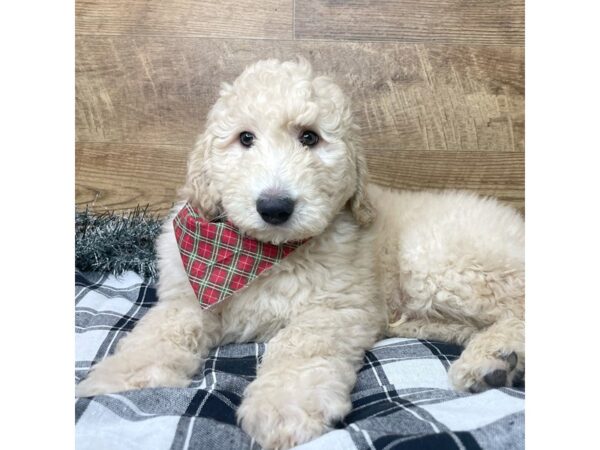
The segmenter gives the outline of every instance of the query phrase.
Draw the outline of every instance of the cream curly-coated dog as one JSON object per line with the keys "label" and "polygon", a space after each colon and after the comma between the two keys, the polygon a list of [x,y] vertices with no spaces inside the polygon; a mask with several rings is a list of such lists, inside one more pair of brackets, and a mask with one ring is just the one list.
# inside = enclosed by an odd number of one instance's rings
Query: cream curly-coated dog
{"label": "cream curly-coated dog", "polygon": [[495,201],[462,192],[396,192],[367,184],[367,171],[347,97],[329,77],[314,76],[307,61],[287,62],[264,60],[249,67],[231,84],[224,84],[189,161],[187,181],[182,191],[185,200],[200,210],[206,219],[225,217],[246,234],[258,240],[274,244],[309,239],[281,263],[224,302],[204,311],[200,306],[183,267],[170,219],[166,222],[157,244],[159,259],[158,303],[120,343],[116,353],[95,366],[89,376],[77,386],[78,397],[153,386],[186,386],[212,347],[228,343],[254,341],[269,342],[255,379],[247,388],[237,414],[242,428],[266,448],[287,448],[317,437],[351,410],[350,394],[366,350],[385,335],[445,340],[467,346],[448,374],[456,390],[476,392],[490,387],[509,386],[524,370],[524,222],[516,211]]}

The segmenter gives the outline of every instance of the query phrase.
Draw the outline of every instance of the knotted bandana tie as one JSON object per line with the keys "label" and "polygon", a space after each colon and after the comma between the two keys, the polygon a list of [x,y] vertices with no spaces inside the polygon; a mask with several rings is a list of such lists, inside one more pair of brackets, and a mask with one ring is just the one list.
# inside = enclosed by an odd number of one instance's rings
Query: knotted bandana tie
{"label": "knotted bandana tie", "polygon": [[187,203],[173,219],[174,230],[182,261],[192,287],[203,308],[207,308],[224,300],[232,294],[241,290],[257,277],[274,266],[306,241],[294,242],[277,245],[261,242],[240,233],[239,229],[229,222],[209,222],[202,218],[197,210]]}

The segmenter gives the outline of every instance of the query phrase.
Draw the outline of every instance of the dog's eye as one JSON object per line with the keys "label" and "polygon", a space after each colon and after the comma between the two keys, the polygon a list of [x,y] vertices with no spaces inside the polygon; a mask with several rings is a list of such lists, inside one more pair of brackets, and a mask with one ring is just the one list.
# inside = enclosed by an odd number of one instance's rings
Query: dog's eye
{"label": "dog's eye", "polygon": [[319,136],[315,133],[314,132],[309,130],[305,130],[300,133],[299,139],[302,145],[309,147],[313,147],[317,144],[319,140]]}
{"label": "dog's eye", "polygon": [[240,134],[240,142],[243,146],[247,147],[251,147],[254,143],[255,137],[252,133],[245,131],[241,133]]}

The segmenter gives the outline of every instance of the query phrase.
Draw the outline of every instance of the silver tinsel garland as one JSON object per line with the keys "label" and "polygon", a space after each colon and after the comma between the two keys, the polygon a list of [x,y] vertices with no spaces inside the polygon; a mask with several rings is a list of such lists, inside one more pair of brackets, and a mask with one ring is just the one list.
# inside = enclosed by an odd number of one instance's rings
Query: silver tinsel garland
{"label": "silver tinsel garland", "polygon": [[95,271],[108,272],[118,275],[128,270],[132,270],[145,277],[156,277],[155,250],[154,243],[159,233],[162,222],[158,215],[154,215],[148,212],[148,207],[143,208],[138,207],[131,211],[126,213],[107,212],[99,214],[94,214],[88,210],[76,212],[76,233],[75,240],[76,268],[81,271]]}

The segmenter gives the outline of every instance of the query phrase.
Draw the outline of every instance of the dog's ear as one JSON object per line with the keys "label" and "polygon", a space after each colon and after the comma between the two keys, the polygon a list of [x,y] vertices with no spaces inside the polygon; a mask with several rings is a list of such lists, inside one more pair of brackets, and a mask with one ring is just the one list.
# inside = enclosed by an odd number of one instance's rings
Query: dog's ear
{"label": "dog's ear", "polygon": [[350,100],[333,80],[326,76],[318,76],[313,81],[313,86],[318,96],[328,100],[334,106],[328,109],[330,113],[323,120],[328,122],[334,132],[346,136],[345,142],[354,158],[354,165],[356,172],[356,184],[354,192],[349,200],[350,209],[356,221],[363,227],[369,224],[375,219],[375,210],[367,194],[368,173],[366,161],[363,154],[362,147],[358,133],[358,128],[353,122]]}
{"label": "dog's ear", "polygon": [[189,157],[186,182],[180,193],[192,206],[199,209],[203,217],[207,220],[213,220],[222,214],[222,208],[220,204],[220,197],[211,180],[210,156],[209,157],[212,140],[210,133],[207,131],[199,137]]}
{"label": "dog's ear", "polygon": [[352,145],[354,148],[356,172],[357,174],[356,188],[354,193],[350,200],[350,205],[351,211],[354,217],[361,226],[366,226],[373,222],[376,214],[374,206],[371,202],[367,192],[368,174],[367,164],[360,143],[355,141]]}

